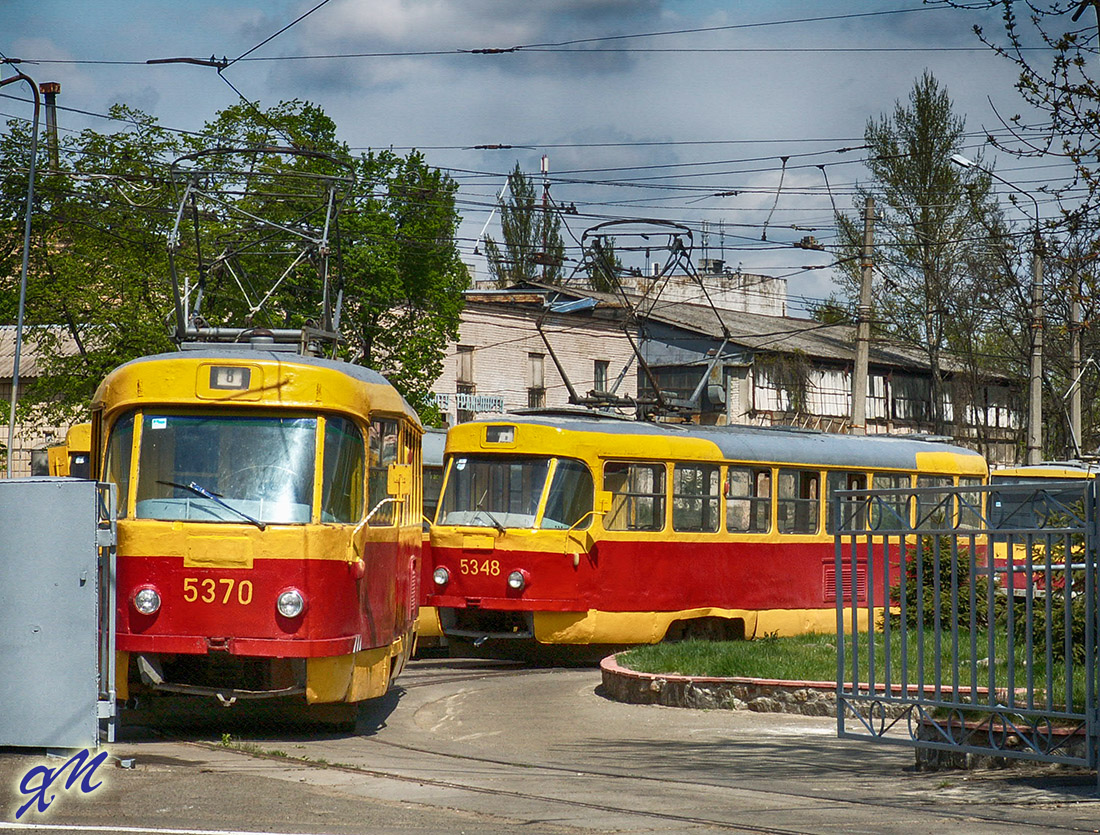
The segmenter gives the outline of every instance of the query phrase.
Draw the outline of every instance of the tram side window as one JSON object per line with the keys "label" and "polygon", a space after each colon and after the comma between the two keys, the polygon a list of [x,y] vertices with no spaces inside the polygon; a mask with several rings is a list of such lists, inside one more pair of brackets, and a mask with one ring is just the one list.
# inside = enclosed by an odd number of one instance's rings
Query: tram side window
{"label": "tram side window", "polygon": [[[862,472],[827,472],[826,532],[832,534],[836,531],[837,492],[843,490],[865,490],[867,483],[867,476]],[[842,527],[846,530],[863,530],[866,526],[866,503],[861,500],[857,502],[846,502],[842,509]]]}
{"label": "tram side window", "polygon": [[815,471],[792,469],[779,469],[778,474],[777,497],[777,524],[780,533],[797,534],[808,534],[817,533],[819,526],[818,516],[819,504],[819,473]]}
{"label": "tram side window", "polygon": [[673,471],[673,527],[674,531],[695,532],[713,532],[719,530],[719,470],[717,466],[709,465],[675,464]]}
{"label": "tram side window", "polygon": [[[983,527],[981,510],[982,494],[980,489],[960,493],[957,511],[957,527],[967,529],[977,529]],[[983,480],[976,478],[960,477],[958,484],[960,488],[980,488]]]}
{"label": "tram side window", "polygon": [[321,521],[331,523],[351,523],[359,520],[363,512],[364,459],[364,445],[361,432],[353,422],[337,416],[328,416],[325,420]]}
{"label": "tram side window", "polygon": [[587,466],[579,461],[558,459],[550,487],[541,525],[542,529],[565,529],[577,526],[584,528],[591,524],[591,514],[594,504],[594,489],[592,476]]}
{"label": "tram side window", "polygon": [[134,424],[134,414],[129,413],[117,421],[112,428],[106,454],[105,469],[105,481],[117,485],[117,518],[125,518],[128,513],[128,495],[133,446]]}
{"label": "tram side window", "polygon": [[663,464],[649,464],[618,462],[608,462],[603,469],[604,488],[612,494],[611,508],[604,518],[604,527],[608,530],[661,530],[664,526],[665,480],[665,468]]}
{"label": "tram side window", "polygon": [[731,532],[766,533],[770,528],[771,488],[771,469],[764,469],[730,466],[727,473],[726,488],[727,528]]}
{"label": "tram side window", "polygon": [[893,490],[901,492],[872,498],[870,514],[870,527],[875,530],[886,529],[910,529],[909,499],[912,494],[907,492],[911,486],[910,476],[906,474],[885,474],[877,473],[873,475],[872,490]]}
{"label": "tram side window", "polygon": [[390,465],[396,463],[399,445],[398,430],[398,421],[391,419],[373,419],[370,426],[369,471],[369,485],[368,496],[369,512],[373,514],[370,520],[371,526],[384,526],[393,524],[396,518],[394,502],[385,502],[390,496],[388,490],[388,469]]}
{"label": "tram side window", "polygon": [[[953,526],[953,511],[951,497],[948,492],[916,493],[918,516],[917,528],[924,528],[945,529]],[[952,486],[952,478],[943,476],[917,476],[917,488],[944,488],[948,491]]]}

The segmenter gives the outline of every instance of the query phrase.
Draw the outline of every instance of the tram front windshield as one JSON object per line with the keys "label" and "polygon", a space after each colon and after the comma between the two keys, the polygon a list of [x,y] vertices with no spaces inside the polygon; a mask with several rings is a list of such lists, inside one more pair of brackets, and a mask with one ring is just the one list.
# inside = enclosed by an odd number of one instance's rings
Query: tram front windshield
{"label": "tram front windshield", "polygon": [[[273,523],[309,523],[312,513],[317,419],[313,417],[261,417],[145,414],[142,418],[133,518],[262,524]],[[115,425],[108,451],[108,476],[120,484],[120,495],[129,479],[128,452],[134,419],[132,414]]]}
{"label": "tram front windshield", "polygon": [[590,520],[593,506],[593,481],[589,469],[579,461],[560,459],[556,460],[540,521],[540,505],[553,459],[541,457],[517,457],[457,455],[451,457],[447,481],[441,501],[437,524],[492,528],[523,528],[566,529]]}
{"label": "tram front windshield", "polygon": [[1083,497],[1086,484],[1084,480],[1025,477],[994,476],[991,480],[991,486],[1001,488],[990,493],[988,514],[991,527],[1003,529],[1033,529],[1057,525],[1072,516],[1083,516]]}

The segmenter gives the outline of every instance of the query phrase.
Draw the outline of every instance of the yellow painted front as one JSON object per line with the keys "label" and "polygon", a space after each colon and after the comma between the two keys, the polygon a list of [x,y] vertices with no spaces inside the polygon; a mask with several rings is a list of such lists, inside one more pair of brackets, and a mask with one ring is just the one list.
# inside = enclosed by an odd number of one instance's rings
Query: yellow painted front
{"label": "yellow painted front", "polygon": [[417,624],[417,634],[419,639],[430,638],[442,638],[444,635],[442,628],[437,607],[425,606],[420,606]]}
{"label": "yellow painted front", "polygon": [[387,692],[392,678],[399,674],[411,653],[412,645],[412,633],[400,637],[389,646],[370,649],[343,656],[307,659],[306,701],[310,704],[340,702],[354,702],[381,697]]}

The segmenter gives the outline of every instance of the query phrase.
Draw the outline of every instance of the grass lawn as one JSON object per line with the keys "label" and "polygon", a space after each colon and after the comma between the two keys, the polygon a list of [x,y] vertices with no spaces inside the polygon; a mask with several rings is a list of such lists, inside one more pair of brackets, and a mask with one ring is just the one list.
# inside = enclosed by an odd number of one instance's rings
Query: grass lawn
{"label": "grass lawn", "polygon": [[747,641],[714,642],[694,640],[637,647],[619,655],[619,661],[623,666],[639,672],[721,677],[742,677],[826,681],[836,681],[836,635],[810,634],[784,638],[765,637]]}
{"label": "grass lawn", "polygon": [[[837,641],[833,634],[811,634],[791,637],[767,637],[743,641],[711,642],[694,640],[637,647],[618,655],[620,665],[639,672],[714,677],[743,677],[811,681],[836,681]],[[1026,700],[1025,691],[1030,691],[1037,702],[1057,706],[1084,704],[1085,670],[1081,664],[1066,665],[1056,662],[1049,671],[1043,663],[1044,653],[1034,646],[1031,664],[1023,646],[1016,648],[1011,669],[1007,661],[1009,654],[1002,635],[991,649],[986,633],[978,634],[972,647],[969,633],[959,632],[957,686],[1011,690]],[[888,642],[881,632],[874,635],[875,683],[935,685],[937,678],[946,689],[953,684],[953,648],[949,634],[940,634],[938,643],[932,630],[923,630],[923,654],[916,630],[906,631],[894,628]],[[859,681],[866,684],[869,666],[867,634],[859,636]],[[851,681],[852,643],[848,635],[845,679]]]}

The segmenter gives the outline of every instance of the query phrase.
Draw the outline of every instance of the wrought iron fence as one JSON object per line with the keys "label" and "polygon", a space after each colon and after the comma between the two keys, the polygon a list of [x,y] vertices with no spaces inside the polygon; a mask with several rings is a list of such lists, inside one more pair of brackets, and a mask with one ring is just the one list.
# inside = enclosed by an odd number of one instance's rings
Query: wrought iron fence
{"label": "wrought iron fence", "polygon": [[[838,734],[937,751],[1035,760],[1096,768],[1098,760],[1098,680],[1097,489],[1092,479],[1003,485],[840,491],[836,505],[837,664]],[[866,589],[864,603],[857,593],[857,581]]]}

